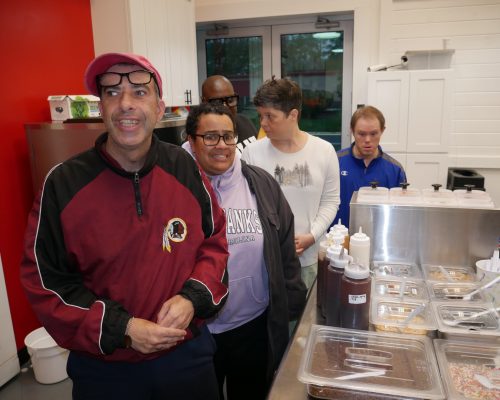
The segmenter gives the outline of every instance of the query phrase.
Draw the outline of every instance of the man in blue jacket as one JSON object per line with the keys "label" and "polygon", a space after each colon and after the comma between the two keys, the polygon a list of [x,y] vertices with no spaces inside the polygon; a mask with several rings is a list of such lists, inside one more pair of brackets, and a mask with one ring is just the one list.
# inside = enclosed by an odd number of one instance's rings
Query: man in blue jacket
{"label": "man in blue jacket", "polygon": [[340,170],[340,191],[341,203],[334,224],[340,219],[344,225],[349,226],[350,203],[353,192],[364,186],[370,186],[370,182],[377,181],[379,186],[390,188],[399,186],[401,182],[406,182],[406,176],[403,168],[399,162],[384,152],[379,144],[382,135],[385,129],[385,119],[381,111],[372,106],[362,106],[352,115],[350,126],[354,141],[349,148],[342,149],[337,153]]}

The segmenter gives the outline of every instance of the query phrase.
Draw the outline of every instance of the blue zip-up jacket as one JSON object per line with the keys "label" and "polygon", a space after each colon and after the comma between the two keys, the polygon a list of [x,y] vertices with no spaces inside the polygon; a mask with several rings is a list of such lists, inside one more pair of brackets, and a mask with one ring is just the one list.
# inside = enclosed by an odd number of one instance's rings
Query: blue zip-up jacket
{"label": "blue zip-up jacket", "polygon": [[366,168],[363,159],[357,158],[353,155],[354,142],[351,147],[343,149],[337,152],[339,162],[340,180],[340,193],[341,203],[337,214],[333,224],[336,224],[340,217],[342,224],[349,227],[350,206],[349,206],[353,193],[363,186],[370,186],[370,182],[374,181],[378,181],[378,186],[390,188],[399,186],[401,182],[406,182],[406,177],[405,172],[401,164],[389,155],[383,152],[381,146],[378,147],[379,153],[378,157],[372,160]]}

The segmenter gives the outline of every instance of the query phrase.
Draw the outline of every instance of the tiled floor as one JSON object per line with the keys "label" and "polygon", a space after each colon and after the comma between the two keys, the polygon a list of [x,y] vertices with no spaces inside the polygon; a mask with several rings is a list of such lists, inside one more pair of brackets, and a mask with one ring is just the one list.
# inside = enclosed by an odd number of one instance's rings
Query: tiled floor
{"label": "tiled floor", "polygon": [[36,381],[31,366],[22,367],[22,372],[17,376],[0,388],[0,400],[71,400],[72,381],[68,378],[58,383],[52,384],[41,384]]}

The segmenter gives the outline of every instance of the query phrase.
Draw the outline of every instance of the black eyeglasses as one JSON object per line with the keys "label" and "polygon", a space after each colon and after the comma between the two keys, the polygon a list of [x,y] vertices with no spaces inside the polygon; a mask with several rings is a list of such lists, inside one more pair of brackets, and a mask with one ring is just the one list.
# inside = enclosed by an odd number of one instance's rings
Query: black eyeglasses
{"label": "black eyeglasses", "polygon": [[193,135],[202,138],[203,142],[206,146],[215,146],[219,144],[221,137],[226,145],[236,145],[238,137],[234,132],[228,132],[221,135],[217,133],[213,133],[209,132],[210,133],[198,134]]}
{"label": "black eyeglasses", "polygon": [[124,76],[127,77],[128,81],[132,84],[137,85],[145,85],[149,84],[154,77],[154,73],[149,71],[143,70],[135,70],[137,71],[126,72],[128,73],[111,72],[107,72],[97,75],[97,80],[98,86],[103,88],[107,87],[111,87],[120,85]]}
{"label": "black eyeglasses", "polygon": [[239,96],[238,94],[234,94],[234,95],[216,98],[213,98],[207,99],[208,104],[209,103],[221,103],[225,104],[229,107],[233,107],[237,105],[238,104]]}

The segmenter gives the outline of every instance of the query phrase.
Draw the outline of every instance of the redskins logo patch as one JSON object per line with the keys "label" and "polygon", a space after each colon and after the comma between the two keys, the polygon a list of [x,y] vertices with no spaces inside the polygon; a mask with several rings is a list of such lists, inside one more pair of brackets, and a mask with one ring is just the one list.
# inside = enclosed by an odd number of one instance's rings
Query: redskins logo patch
{"label": "redskins logo patch", "polygon": [[184,241],[187,235],[187,226],[185,222],[180,218],[171,218],[168,222],[164,227],[163,232],[163,236],[162,245],[163,251],[171,252],[171,242],[175,243]]}

